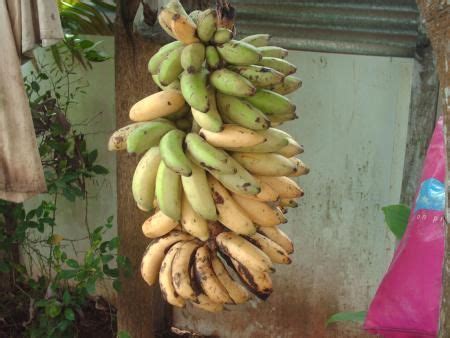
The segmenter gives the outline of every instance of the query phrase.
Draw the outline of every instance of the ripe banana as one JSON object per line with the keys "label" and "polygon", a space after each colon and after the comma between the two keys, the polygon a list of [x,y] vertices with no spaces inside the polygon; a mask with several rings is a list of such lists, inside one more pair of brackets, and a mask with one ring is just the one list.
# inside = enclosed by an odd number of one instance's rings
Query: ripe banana
{"label": "ripe banana", "polygon": [[205,171],[200,167],[192,163],[192,175],[188,177],[182,176],[182,184],[185,195],[189,203],[193,210],[205,219],[212,221],[217,220],[217,213],[213,198],[212,199],[211,191],[209,187]]}
{"label": "ripe banana", "polygon": [[183,131],[175,129],[170,131],[161,138],[160,143],[160,151],[162,160],[164,161],[167,167],[168,167],[177,173],[184,176],[190,176],[192,173],[191,164],[189,160],[186,156],[183,149],[183,142],[185,137],[185,133]]}
{"label": "ripe banana", "polygon": [[182,42],[178,41],[174,41],[168,44],[167,44],[160,48],[158,52],[153,55],[150,59],[148,63],[148,69],[151,74],[154,75],[158,74],[158,72],[161,62],[173,51],[183,46]]}
{"label": "ripe banana", "polygon": [[194,302],[197,298],[196,292],[193,287],[193,282],[190,275],[191,267],[191,263],[194,256],[195,252],[200,245],[199,241],[188,241],[183,243],[178,250],[173,259],[171,272],[173,284],[176,293],[181,297],[185,299],[194,300]]}
{"label": "ripe banana", "polygon": [[259,186],[261,190],[258,194],[254,195],[245,194],[233,192],[239,195],[241,195],[249,199],[252,199],[257,201],[266,202],[276,202],[278,201],[280,197],[278,193],[267,184],[260,180],[259,181]]}
{"label": "ripe banana", "polygon": [[255,94],[251,97],[246,98],[252,105],[259,109],[264,113],[269,115],[284,114],[292,114],[296,111],[296,106],[287,98],[281,95],[266,89],[258,89]]}
{"label": "ripe banana", "polygon": [[216,148],[207,143],[203,138],[198,135],[194,133],[188,133],[185,139],[187,150],[190,155],[200,166],[209,170],[216,170],[222,173],[235,173],[236,169],[230,164],[230,156],[224,151]]}
{"label": "ripe banana", "polygon": [[216,31],[217,27],[217,12],[212,9],[208,9],[200,13],[199,12],[197,23],[197,34],[201,41],[205,42],[205,43],[210,41]]}
{"label": "ripe banana", "polygon": [[288,55],[288,50],[280,47],[274,46],[263,46],[258,48],[263,57],[273,57],[283,59]]}
{"label": "ripe banana", "polygon": [[265,141],[259,144],[253,146],[235,147],[236,148],[229,147],[225,148],[228,150],[242,152],[252,152],[259,153],[259,152],[263,153],[276,152],[289,144],[289,138],[285,134],[274,128],[269,128],[269,129],[256,132],[261,136],[264,137]]}
{"label": "ripe banana", "polygon": [[197,300],[195,301],[191,301],[194,306],[206,311],[214,313],[220,312],[224,309],[223,304],[214,302],[207,296],[203,293],[201,293],[197,295]]}
{"label": "ripe banana", "polygon": [[270,122],[267,116],[248,102],[242,99],[233,96],[217,93],[216,97],[217,101],[217,106],[223,117],[246,128],[254,130],[263,130],[269,128]]}
{"label": "ripe banana", "polygon": [[279,204],[280,207],[285,207],[294,208],[298,207],[298,203],[293,199],[289,199],[283,198],[285,199],[280,199]]}
{"label": "ripe banana", "polygon": [[196,26],[192,20],[187,16],[176,14],[173,15],[171,20],[170,25],[171,30],[175,36],[176,39],[182,42],[187,45],[200,41],[196,36]]}
{"label": "ripe banana", "polygon": [[157,238],[165,235],[171,231],[175,229],[178,224],[178,222],[174,220],[167,216],[159,210],[151,216],[143,223],[142,227],[142,231],[145,236],[149,238]]}
{"label": "ripe banana", "polygon": [[269,257],[265,253],[241,236],[240,236],[233,232],[223,232],[216,236],[216,242],[221,252],[237,261],[241,264],[250,269],[261,272],[264,271],[270,271],[272,268],[272,263]]}
{"label": "ripe banana", "polygon": [[170,304],[174,306],[181,307],[185,307],[185,300],[176,293],[173,282],[172,275],[172,266],[173,260],[175,256],[183,245],[183,242],[179,242],[172,246],[164,258],[161,265],[159,276],[159,282],[162,294],[164,299]]}
{"label": "ripe banana", "polygon": [[208,69],[213,70],[215,70],[219,68],[221,64],[221,61],[220,56],[217,51],[216,47],[215,47],[211,45],[206,47],[206,62],[208,66]]}
{"label": "ripe banana", "polygon": [[202,68],[203,63],[205,59],[205,46],[201,43],[192,43],[192,44],[185,46],[182,51],[181,56],[181,65],[184,70],[189,73],[195,73],[199,72]]}
{"label": "ripe banana", "polygon": [[216,207],[218,211],[218,221],[231,230],[239,234],[252,234],[256,232],[256,228],[255,227],[250,219],[236,202],[232,198],[226,189],[213,177],[209,176],[208,181]]}
{"label": "ripe banana", "polygon": [[180,84],[181,82],[181,90],[184,98],[189,105],[193,108],[201,112],[207,112],[209,108],[208,92],[206,82],[206,73],[202,71],[200,72],[191,74],[186,72],[182,73]]}
{"label": "ripe banana", "polygon": [[182,46],[175,49],[168,54],[164,60],[160,63],[158,75],[159,82],[164,86],[170,85],[173,81],[177,80],[183,69],[181,62],[181,54],[185,47]]}
{"label": "ripe banana", "polygon": [[108,143],[108,150],[110,151],[114,151],[125,150],[127,146],[127,139],[129,135],[132,131],[146,123],[144,122],[136,122],[138,123],[133,123],[123,127],[117,130],[111,135],[109,140]]}
{"label": "ripe banana", "polygon": [[231,299],[223,285],[222,285],[212,269],[211,263],[210,252],[206,245],[197,249],[195,256],[195,271],[196,277],[203,291],[213,302],[220,303],[233,303],[232,299]]}
{"label": "ripe banana", "polygon": [[248,66],[233,66],[229,67],[230,69],[244,77],[257,87],[264,87],[273,86],[282,83],[285,75],[273,69],[266,67],[255,65],[250,65]]}
{"label": "ripe banana", "polygon": [[284,199],[288,199],[297,198],[303,196],[304,192],[296,182],[288,177],[281,176],[281,177],[258,176],[257,178],[262,182],[266,183],[275,191],[279,194],[280,198]]}
{"label": "ripe banana", "polygon": [[194,23],[193,19],[188,15],[183,6],[180,2],[179,0],[170,0],[166,5],[165,7],[170,10],[177,14],[178,14],[187,18],[187,20],[191,22],[192,23]]}
{"label": "ripe banana", "polygon": [[295,73],[297,69],[297,67],[293,64],[285,60],[277,58],[271,57],[262,57],[262,58],[257,64],[265,66],[276,70],[286,75],[289,75]]}
{"label": "ripe banana", "polygon": [[158,20],[161,27],[168,35],[176,39],[176,37],[173,31],[172,32],[171,24],[172,18],[176,13],[173,11],[166,8],[161,8],[158,15]]}
{"label": "ripe banana", "polygon": [[290,113],[292,114],[283,114],[271,115],[267,115],[271,122],[271,126],[277,126],[287,121],[290,121],[298,118],[298,116],[294,113]]}
{"label": "ripe banana", "polygon": [[155,192],[155,184],[157,171],[160,163],[160,153],[158,147],[154,147],[149,149],[140,160],[135,170],[132,181],[132,191],[133,197],[139,209],[146,211],[151,211],[153,208],[153,203]]}
{"label": "ripe banana", "polygon": [[161,161],[157,171],[155,192],[158,205],[161,211],[166,215],[176,221],[179,221],[181,217],[181,183],[180,176],[175,172],[165,165],[164,161]]}
{"label": "ripe banana", "polygon": [[193,209],[184,193],[182,197],[181,216],[181,223],[183,230],[195,237],[203,241],[208,240],[209,236],[209,230],[207,221]]}
{"label": "ripe banana", "polygon": [[225,288],[228,294],[235,304],[243,304],[249,300],[249,295],[245,288],[238,283],[234,281],[227,270],[222,262],[217,256],[216,254],[211,254],[211,263],[213,270],[219,281]]}
{"label": "ripe banana", "polygon": [[245,65],[258,64],[262,60],[262,56],[258,49],[250,44],[242,41],[232,40],[221,45],[217,45],[217,49],[222,58],[228,63],[235,65]]}
{"label": "ripe banana", "polygon": [[287,222],[286,218],[283,214],[278,208],[267,203],[251,199],[248,199],[241,195],[233,194],[233,198],[241,207],[254,223],[259,226],[273,226]]}
{"label": "ripe banana", "polygon": [[130,132],[126,141],[127,143],[127,152],[132,153],[139,154],[144,152],[150,148],[157,145],[162,137],[170,130],[175,129],[172,123],[166,120],[160,119],[162,120],[147,122]]}
{"label": "ripe banana", "polygon": [[192,107],[192,114],[195,121],[200,127],[213,132],[220,132],[223,127],[223,123],[220,115],[217,108],[215,92],[213,88],[208,88],[208,110],[204,113],[199,111]]}
{"label": "ripe banana", "polygon": [[259,232],[279,245],[289,254],[293,253],[294,251],[294,247],[292,242],[289,238],[283,231],[278,228],[280,227],[260,227],[259,226],[258,231]]}
{"label": "ripe banana", "polygon": [[141,265],[141,274],[146,283],[151,286],[158,280],[158,276],[161,265],[162,262],[166,253],[172,245],[178,242],[183,241],[188,241],[193,239],[193,237],[183,232],[179,231],[172,231],[167,235],[158,239],[150,244],[147,248],[144,254]]}
{"label": "ripe banana", "polygon": [[264,142],[265,142],[265,138],[262,134],[246,128],[239,126],[240,125],[225,124],[222,131],[218,132],[213,132],[202,128],[199,133],[208,143],[216,147],[225,148],[248,147],[255,146]]}
{"label": "ripe banana", "polygon": [[233,158],[243,165],[249,172],[256,175],[267,176],[288,176],[293,175],[297,172],[297,168],[295,163],[290,159],[278,154],[274,153],[237,153],[237,152],[233,154]]}
{"label": "ripe banana", "polygon": [[226,43],[230,41],[233,37],[233,32],[229,29],[225,28],[221,27],[223,28],[218,28],[216,32],[214,34],[212,38],[212,43],[216,45],[218,45]]}
{"label": "ripe banana", "polygon": [[308,174],[310,171],[309,167],[303,163],[300,159],[293,157],[289,159],[294,165],[295,167],[294,172],[288,175],[289,176],[294,176],[296,177]]}
{"label": "ripe banana", "polygon": [[141,121],[148,121],[174,113],[181,109],[185,104],[185,100],[179,91],[171,89],[169,90],[165,90],[151,95],[135,103],[130,110],[129,116],[132,121],[140,122]]}
{"label": "ripe banana", "polygon": [[252,45],[256,47],[260,47],[267,46],[268,42],[269,42],[270,36],[269,34],[255,34],[246,37],[241,40],[242,41]]}
{"label": "ripe banana", "polygon": [[284,95],[290,94],[302,86],[302,81],[296,77],[292,76],[286,76],[283,81],[282,83],[274,85],[266,89],[269,89],[279,94]]}
{"label": "ripe banana", "polygon": [[276,151],[277,153],[282,155],[286,157],[291,157],[295,156],[304,152],[304,150],[303,146],[297,143],[293,138],[289,137],[288,138],[288,145]]}
{"label": "ripe banana", "polygon": [[244,77],[233,71],[224,68],[215,71],[211,74],[209,80],[212,85],[220,92],[224,94],[231,95],[238,97],[246,97],[251,96],[255,94],[256,90],[255,86],[248,80]]}
{"label": "ripe banana", "polygon": [[274,264],[289,264],[292,262],[287,253],[281,246],[267,237],[258,233],[253,234],[255,235],[247,236],[247,240],[248,240],[257,247],[261,249],[271,260]]}

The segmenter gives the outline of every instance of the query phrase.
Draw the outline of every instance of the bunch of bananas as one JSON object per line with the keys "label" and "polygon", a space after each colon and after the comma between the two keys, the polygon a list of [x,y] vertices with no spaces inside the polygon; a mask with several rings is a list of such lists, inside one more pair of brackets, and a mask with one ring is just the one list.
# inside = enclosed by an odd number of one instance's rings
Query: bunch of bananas
{"label": "bunch of bananas", "polygon": [[[303,191],[291,177],[305,175],[310,169],[295,156],[303,152],[303,148],[286,132],[271,127],[296,118],[295,105],[284,95],[292,92],[301,86],[301,81],[292,75],[297,68],[285,60],[288,50],[268,45],[269,36],[265,34],[251,35],[239,41],[234,39],[233,28],[222,23],[215,10],[195,11],[188,15],[177,0],[173,0],[160,10],[159,21],[163,29],[177,40],[162,47],[149,61],[148,67],[154,81],[163,90],[139,101],[130,109],[130,119],[135,122],[114,132],[109,141],[109,150],[126,150],[130,153],[143,154],[134,172],[131,189],[138,208],[152,214],[142,225],[143,235],[155,240],[146,248],[141,267],[142,277],[151,286],[159,281],[164,298],[172,305],[182,307],[188,302],[205,310],[215,312],[223,309],[224,304],[241,304],[249,299],[248,289],[259,298],[266,299],[272,292],[271,272],[274,264],[289,264],[294,244],[278,226],[287,222],[285,215],[288,208],[297,206],[296,199],[303,196]],[[235,280],[237,275],[242,284]]]}

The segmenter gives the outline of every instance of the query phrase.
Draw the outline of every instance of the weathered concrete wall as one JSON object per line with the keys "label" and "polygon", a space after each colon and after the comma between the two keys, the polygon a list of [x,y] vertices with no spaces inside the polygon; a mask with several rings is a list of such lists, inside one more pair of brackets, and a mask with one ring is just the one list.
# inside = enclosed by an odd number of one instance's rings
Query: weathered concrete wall
{"label": "weathered concrete wall", "polygon": [[312,167],[311,175],[298,179],[305,190],[305,196],[298,208],[288,212],[289,222],[283,229],[294,239],[296,247],[291,266],[278,266],[273,278],[275,291],[267,302],[254,302],[217,315],[210,315],[191,308],[174,311],[174,325],[181,328],[189,328],[204,334],[212,334],[222,337],[267,337],[276,338],[361,337],[366,336],[355,326],[348,324],[325,328],[326,319],[336,312],[365,310],[392,256],[395,240],[387,231],[380,208],[385,205],[399,202],[401,188],[409,109],[412,71],[412,60],[408,59],[299,52],[290,52],[290,60],[298,66],[298,74],[304,82],[304,87],[292,96],[297,105],[300,119],[285,125],[285,129],[294,135],[305,146],[306,152],[300,157]]}

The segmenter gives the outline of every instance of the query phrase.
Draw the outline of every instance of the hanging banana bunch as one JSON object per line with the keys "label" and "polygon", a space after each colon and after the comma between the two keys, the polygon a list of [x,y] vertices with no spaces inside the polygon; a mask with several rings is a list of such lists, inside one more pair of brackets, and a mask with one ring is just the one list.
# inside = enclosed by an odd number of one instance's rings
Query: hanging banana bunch
{"label": "hanging banana bunch", "polygon": [[307,174],[310,170],[297,156],[305,150],[289,134],[273,127],[297,118],[295,105],[284,96],[301,87],[301,81],[292,75],[296,70],[296,66],[284,60],[288,52],[282,48],[268,45],[268,34],[253,35],[236,41],[233,32],[218,21],[216,10],[195,11],[188,15],[177,0],[172,0],[161,10],[158,18],[161,26],[175,41],[164,46],[149,60],[148,69],[161,91],[142,99],[131,107],[129,115],[133,123],[114,132],[109,141],[109,149],[142,155],[132,178],[131,190],[138,208],[150,214],[142,226],[143,235],[153,240],[144,254],[141,267],[142,276],[149,286],[159,283],[164,299],[173,306],[182,307],[189,303],[196,307],[213,312],[221,311],[225,304],[240,304],[250,300],[250,292],[264,301],[273,291],[271,276],[274,264],[291,264],[290,254],[294,251],[293,243],[281,229],[280,225],[287,222],[286,215],[288,208],[297,207],[297,199],[303,196],[303,189],[291,178]]}

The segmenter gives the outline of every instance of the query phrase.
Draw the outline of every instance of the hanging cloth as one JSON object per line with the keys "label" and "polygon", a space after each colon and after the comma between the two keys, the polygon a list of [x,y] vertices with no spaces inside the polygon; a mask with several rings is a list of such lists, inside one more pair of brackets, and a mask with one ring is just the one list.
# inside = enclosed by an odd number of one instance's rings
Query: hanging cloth
{"label": "hanging cloth", "polygon": [[0,142],[0,199],[16,202],[21,202],[35,195],[46,191],[45,179],[39,154],[28,101],[25,91],[21,71],[21,61],[27,57],[36,46],[48,47],[64,37],[57,6],[55,0],[0,0]]}

